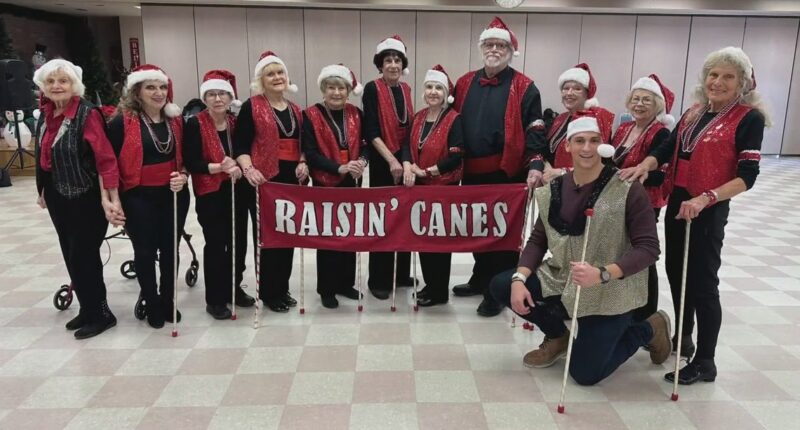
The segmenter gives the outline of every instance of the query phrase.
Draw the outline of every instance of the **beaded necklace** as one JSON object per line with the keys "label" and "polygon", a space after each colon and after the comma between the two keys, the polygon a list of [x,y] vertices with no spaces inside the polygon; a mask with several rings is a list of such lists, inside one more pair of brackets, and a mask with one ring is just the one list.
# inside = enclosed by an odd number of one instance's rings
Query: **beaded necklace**
{"label": "beaded necklace", "polygon": [[146,113],[140,113],[140,120],[144,122],[157,152],[166,155],[172,152],[174,142],[172,129],[169,121],[165,121],[168,133],[168,136],[166,141],[159,140],[152,126],[153,122]]}
{"label": "beaded necklace", "polygon": [[347,130],[346,126],[347,122],[347,114],[346,107],[343,111],[343,121],[344,129],[340,128],[334,119],[330,110],[324,102],[323,105],[324,109],[328,118],[333,125],[339,139],[340,146],[347,147]]}
{"label": "beaded necklace", "polygon": [[655,119],[649,123],[635,141],[634,141],[629,145],[624,145],[624,144],[632,132],[635,126],[629,128],[625,134],[622,140],[623,146],[622,144],[623,150],[619,155],[615,154],[612,158],[613,164],[618,164],[620,160],[624,159],[625,157],[636,144],[647,134],[650,129],[655,123]]}
{"label": "beaded necklace", "polygon": [[267,102],[270,107],[270,110],[275,121],[285,136],[290,137],[295,133],[296,126],[296,122],[293,110],[287,101],[287,108],[289,111],[289,115],[290,119],[291,129],[287,131],[282,122],[275,112],[275,109],[269,104],[269,100],[262,94],[262,96]]}
{"label": "beaded necklace", "polygon": [[[408,119],[408,109],[403,109],[403,114],[402,118],[397,110],[397,106],[395,100],[394,93],[391,89],[387,82],[387,87],[389,87],[389,94],[393,103],[391,103],[395,116],[401,124],[406,124]],[[401,86],[401,91],[403,98],[404,103],[403,107],[408,106],[408,100],[407,100],[404,92]]]}
{"label": "beaded necklace", "polygon": [[[442,116],[444,109],[440,110],[427,134],[423,138],[421,130],[418,140],[418,149],[421,150],[424,145],[436,128]],[[424,125],[423,128],[424,131]]]}
{"label": "beaded necklace", "polygon": [[694,131],[702,118],[710,110],[710,105],[704,106],[698,113],[696,117],[680,136],[681,140],[681,149],[683,152],[692,153],[699,142],[701,137],[709,130],[717,126],[727,114],[729,112],[739,103],[741,97],[737,97],[731,102],[720,110],[715,117],[710,120],[701,130],[700,132],[695,135]]}

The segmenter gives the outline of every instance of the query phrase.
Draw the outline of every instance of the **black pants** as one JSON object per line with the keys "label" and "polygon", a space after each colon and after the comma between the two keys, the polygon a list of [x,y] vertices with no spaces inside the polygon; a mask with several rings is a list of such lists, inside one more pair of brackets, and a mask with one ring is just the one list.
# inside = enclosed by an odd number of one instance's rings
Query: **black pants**
{"label": "black pants", "polygon": [[[643,306],[635,310],[633,316],[634,321],[642,321],[658,311],[659,290],[658,279],[656,264],[655,262],[648,267],[648,292],[647,303]],[[657,225],[661,209],[659,208],[653,208]]]}
{"label": "black pants", "polygon": [[[369,252],[369,272],[368,285],[370,289],[377,290],[388,290],[392,288],[393,282],[392,276],[394,272],[394,252]],[[379,187],[392,186],[396,185],[390,171],[389,165],[383,157],[376,151],[371,151],[369,173],[370,187]],[[397,264],[396,279],[401,280],[408,279],[410,272],[410,252],[397,252]],[[400,159],[399,151],[394,157]]]}
{"label": "black pants", "polygon": [[[232,241],[231,222],[231,181],[224,181],[218,191],[196,197],[195,209],[202,228],[205,241],[203,252],[203,267],[205,282],[205,297],[207,305],[224,305],[232,302],[232,295],[231,274],[232,268],[231,257]],[[245,267],[245,257],[247,250],[247,201],[238,202],[239,197],[244,198],[242,190],[243,182],[239,181],[235,186],[236,202],[236,264],[237,268],[234,281],[236,285],[240,285]]]}
{"label": "black pants", "polygon": [[[729,201],[723,201],[701,211],[699,216],[692,221],[691,227],[687,273],[683,335],[691,335],[694,327],[694,319],[696,315],[698,329],[696,359],[713,359],[721,326],[722,314],[718,287],[719,283],[718,272],[721,265],[721,252],[729,210]],[[666,269],[675,308],[676,320],[679,314],[681,279],[682,273],[686,221],[675,219],[682,202],[692,198],[684,188],[675,188],[670,197],[665,217]]]}
{"label": "black pants", "polygon": [[430,253],[420,252],[419,256],[423,277],[425,284],[425,292],[428,297],[435,300],[446,300],[450,297],[448,289],[451,270],[451,253]]}
{"label": "black pants", "polygon": [[[134,249],[134,262],[142,296],[148,304],[160,301],[170,305],[173,299],[174,287],[173,271],[174,243],[178,234],[183,231],[188,210],[190,197],[187,187],[179,192],[177,198],[177,232],[173,230],[173,193],[168,186],[149,187],[139,186],[123,193],[121,198],[126,218],[126,227]],[[158,258],[160,272],[158,284],[156,279],[155,262]]]}
{"label": "black pants", "polygon": [[[646,322],[633,322],[632,311],[619,315],[606,316],[598,315],[586,316],[578,318],[578,335],[574,340],[569,372],[573,379],[580,385],[594,385],[607,377],[636,352],[641,347],[649,343],[653,336],[652,327]],[[568,317],[560,296],[543,297],[540,281],[534,273],[526,282],[526,287],[536,303],[528,314],[520,317],[538,326],[549,339],[557,338],[563,336],[567,329],[563,320]],[[495,276],[491,283],[490,289],[496,301],[505,307],[510,307],[511,279],[514,270],[509,270]]]}
{"label": "black pants", "polygon": [[[484,300],[491,302],[495,301],[487,288],[493,277],[499,273],[517,267],[519,259],[519,252],[515,251],[495,251],[491,252],[474,252],[473,257],[475,261],[471,276],[468,282],[473,288],[484,291]],[[517,183],[526,181],[524,176],[518,176],[510,179],[503,170],[490,173],[477,175],[471,174],[465,175],[462,181],[462,185],[477,185],[494,184]]]}
{"label": "black pants", "polygon": [[[316,255],[317,269],[316,267],[317,283],[317,293],[321,296],[331,296],[349,290],[355,286],[356,276],[356,252],[326,250],[318,249]],[[357,187],[356,183],[349,174],[337,187]]]}
{"label": "black pants", "polygon": [[90,319],[99,318],[106,306],[107,292],[103,277],[103,265],[100,255],[100,247],[104,239],[108,224],[103,211],[98,189],[93,189],[74,199],[67,199],[57,192],[50,184],[46,184],[43,191],[48,212],[55,228],[66,267],[76,296],[80,304],[80,313]]}
{"label": "black pants", "polygon": [[[292,271],[294,248],[261,248],[259,274],[260,279],[259,292],[259,300],[269,300],[281,297],[289,293],[289,282]],[[250,184],[241,180],[244,194],[243,201],[247,202],[244,219],[248,210],[252,221],[252,233],[254,246],[258,246],[256,237],[257,225],[255,190]],[[298,163],[287,161],[279,161],[279,173],[269,181],[272,182],[299,185],[295,175],[295,169]],[[242,264],[244,267],[244,254],[246,254],[247,245],[245,241],[242,257]],[[244,225],[242,237],[245,237],[248,226]],[[239,233],[237,229],[237,238]]]}

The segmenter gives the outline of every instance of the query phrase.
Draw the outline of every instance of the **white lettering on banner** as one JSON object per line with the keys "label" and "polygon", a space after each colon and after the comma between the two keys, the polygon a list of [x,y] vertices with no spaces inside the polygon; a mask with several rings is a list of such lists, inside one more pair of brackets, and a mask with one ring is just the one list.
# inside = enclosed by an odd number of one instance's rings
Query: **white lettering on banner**
{"label": "white lettering on banner", "polygon": [[300,230],[298,235],[305,236],[318,236],[316,213],[315,208],[313,202],[304,202],[303,214],[302,214]]}
{"label": "white lettering on banner", "polygon": [[468,205],[465,203],[460,203],[460,210],[456,204],[451,204],[451,227],[450,236],[453,237],[457,236],[464,237],[468,237],[467,228],[467,209]]}
{"label": "white lettering on banner", "polygon": [[426,205],[424,201],[417,201],[412,205],[411,212],[411,224],[414,234],[421,236],[426,233],[426,229],[421,226],[421,212],[424,212],[426,209]]}
{"label": "white lettering on banner", "polygon": [[322,236],[333,236],[332,229],[332,214],[333,202],[322,202],[323,212],[323,225]]}
{"label": "white lettering on banner", "polygon": [[431,215],[429,224],[430,226],[429,236],[437,236],[442,237],[446,236],[445,221],[441,203],[436,202],[431,205]]}
{"label": "white lettering on banner", "polygon": [[295,224],[292,218],[296,212],[296,207],[291,201],[283,199],[276,199],[276,209],[275,213],[276,221],[276,231],[282,233],[295,234]]}
{"label": "white lettering on banner", "polygon": [[355,203],[353,204],[355,211],[355,216],[354,237],[364,237],[364,211],[365,203]]}
{"label": "white lettering on banner", "polygon": [[374,204],[369,204],[369,236],[375,236],[384,237],[385,235],[384,220],[385,222],[384,215],[385,215],[384,211],[386,204],[382,202],[377,204],[377,206],[380,210],[380,213]]}
{"label": "white lettering on banner", "polygon": [[504,237],[507,230],[507,226],[505,216],[508,212],[508,208],[507,203],[503,202],[498,202],[494,207],[494,214],[495,226],[493,229],[493,233],[494,237]]}
{"label": "white lettering on banner", "polygon": [[488,231],[485,227],[487,222],[487,207],[485,203],[473,203],[471,205],[473,218],[472,219],[473,228],[472,237],[488,237]]}
{"label": "white lettering on banner", "polygon": [[336,235],[339,237],[345,237],[349,235],[350,230],[350,226],[348,214],[352,212],[352,207],[350,203],[343,203],[338,206],[337,212],[337,217],[339,226],[336,229]]}

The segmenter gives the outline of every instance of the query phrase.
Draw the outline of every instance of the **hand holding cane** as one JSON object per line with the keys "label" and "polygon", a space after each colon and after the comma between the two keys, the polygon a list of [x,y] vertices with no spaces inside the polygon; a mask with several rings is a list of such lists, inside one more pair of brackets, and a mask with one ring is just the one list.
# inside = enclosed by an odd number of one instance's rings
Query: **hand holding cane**
{"label": "hand holding cane", "polygon": [[260,185],[255,185],[256,209],[256,232],[255,255],[255,273],[256,295],[253,326],[254,329],[258,329],[259,325],[260,302],[260,272],[261,250],[261,229],[260,206]]}
{"label": "hand holding cane", "polygon": [[[571,355],[575,336],[578,316],[577,317],[581,290],[581,286],[576,284],[576,293],[572,313],[571,327],[569,334],[566,362],[563,374],[560,398],[557,408],[557,412],[561,414],[565,412],[564,400],[565,398],[567,381],[571,359]],[[581,256],[581,263],[585,263],[587,245],[590,231],[591,221],[593,214],[593,208],[588,208],[585,210],[586,220],[586,225],[584,233],[584,238]],[[571,272],[566,284],[568,286],[571,281]]]}
{"label": "hand holding cane", "polygon": [[679,312],[676,356],[674,377],[673,384],[673,391],[671,397],[671,401],[677,401],[679,397],[678,392],[679,377],[680,355],[682,344],[684,314],[685,312],[685,296],[689,247],[691,226],[691,219],[687,219],[685,227],[684,250],[682,268]]}

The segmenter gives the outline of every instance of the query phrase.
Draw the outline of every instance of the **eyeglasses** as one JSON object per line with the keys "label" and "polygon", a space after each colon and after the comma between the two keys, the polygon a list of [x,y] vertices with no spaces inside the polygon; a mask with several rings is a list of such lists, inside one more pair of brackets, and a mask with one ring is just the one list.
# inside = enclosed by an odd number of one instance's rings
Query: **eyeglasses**
{"label": "eyeglasses", "polygon": [[229,94],[225,91],[209,91],[205,93],[205,97],[211,99],[219,98],[220,99],[225,99],[223,98]]}
{"label": "eyeglasses", "polygon": [[630,104],[635,106],[636,105],[640,103],[645,106],[648,106],[654,104],[654,99],[649,97],[634,97],[630,99]]}
{"label": "eyeglasses", "polygon": [[507,50],[509,47],[508,43],[502,42],[483,42],[482,47],[486,50],[494,50],[503,51]]}

